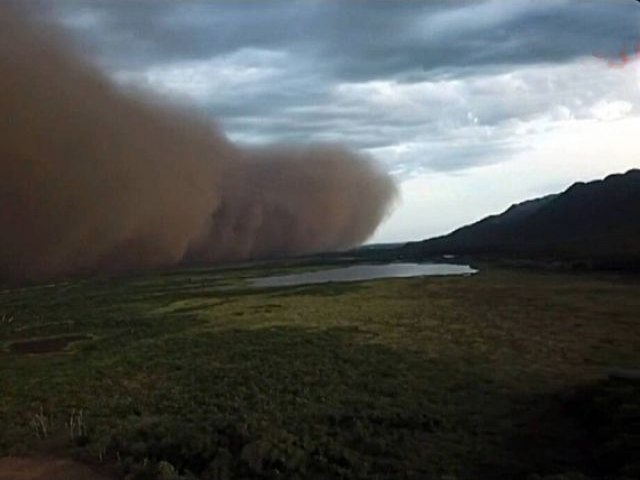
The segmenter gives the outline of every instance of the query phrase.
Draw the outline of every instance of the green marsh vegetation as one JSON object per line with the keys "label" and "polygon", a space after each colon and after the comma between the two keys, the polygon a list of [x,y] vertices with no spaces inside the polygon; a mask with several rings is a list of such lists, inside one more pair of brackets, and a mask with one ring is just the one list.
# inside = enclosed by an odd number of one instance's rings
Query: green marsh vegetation
{"label": "green marsh vegetation", "polygon": [[[285,264],[220,270],[194,269],[142,276],[83,279],[57,284],[0,290],[0,455],[65,455],[104,467],[119,478],[390,478],[638,478],[640,465],[634,455],[640,438],[640,389],[634,380],[606,377],[610,369],[634,369],[640,365],[640,281],[633,277],[578,275],[486,268],[473,277],[434,277],[265,289],[248,289],[244,278],[300,269]],[[28,351],[24,341],[57,345],[57,351]]]}

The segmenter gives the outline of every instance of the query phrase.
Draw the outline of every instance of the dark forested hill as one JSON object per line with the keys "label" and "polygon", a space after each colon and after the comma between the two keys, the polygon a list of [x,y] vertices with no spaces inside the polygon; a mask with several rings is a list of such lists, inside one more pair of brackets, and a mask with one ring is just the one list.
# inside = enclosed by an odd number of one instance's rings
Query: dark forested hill
{"label": "dark forested hill", "polygon": [[558,259],[584,259],[607,262],[638,262],[640,258],[640,170],[635,169],[623,174],[611,175],[602,180],[585,183],[576,183],[562,193],[539,198],[514,205],[501,214],[488,217],[478,222],[461,228],[447,235],[419,242],[410,243],[403,247],[403,254],[425,257],[446,254],[459,254]]}

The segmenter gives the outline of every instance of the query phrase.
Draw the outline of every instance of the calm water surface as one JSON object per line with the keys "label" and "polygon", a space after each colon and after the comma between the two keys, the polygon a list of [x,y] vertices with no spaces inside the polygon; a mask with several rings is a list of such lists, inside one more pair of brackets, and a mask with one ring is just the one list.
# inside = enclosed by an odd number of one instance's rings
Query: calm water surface
{"label": "calm water surface", "polygon": [[451,275],[470,275],[478,271],[467,265],[436,263],[390,263],[388,264],[359,265],[285,275],[256,278],[251,281],[251,285],[255,287],[276,287],[337,282],[350,282],[384,278]]}

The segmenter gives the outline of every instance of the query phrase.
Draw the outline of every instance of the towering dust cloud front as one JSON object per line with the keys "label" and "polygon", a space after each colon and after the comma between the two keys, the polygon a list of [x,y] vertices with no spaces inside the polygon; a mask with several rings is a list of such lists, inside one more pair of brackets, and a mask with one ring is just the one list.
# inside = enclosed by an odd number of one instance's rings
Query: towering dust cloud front
{"label": "towering dust cloud front", "polygon": [[248,149],[233,145],[205,119],[119,90],[96,70],[73,56],[55,36],[0,6],[0,278],[6,280],[38,280],[72,274],[152,268],[190,262],[212,264],[227,261],[290,255],[347,248],[367,240],[387,213],[397,193],[390,176],[378,170],[367,158],[340,147],[313,146]]}

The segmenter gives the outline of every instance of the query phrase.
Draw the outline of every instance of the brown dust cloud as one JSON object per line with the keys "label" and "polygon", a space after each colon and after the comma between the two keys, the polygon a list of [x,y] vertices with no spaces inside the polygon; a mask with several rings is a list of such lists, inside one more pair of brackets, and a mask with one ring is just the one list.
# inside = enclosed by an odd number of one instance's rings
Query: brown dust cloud
{"label": "brown dust cloud", "polygon": [[70,275],[158,268],[186,263],[208,264],[346,249],[366,241],[389,212],[397,193],[393,180],[366,157],[340,146],[275,146],[249,149],[233,144],[203,116],[167,105],[151,97],[120,89],[95,68],[73,54],[60,35],[0,5],[0,279],[4,281],[37,281]]}

